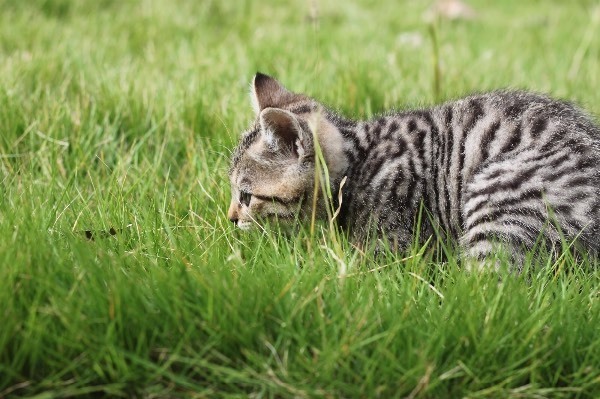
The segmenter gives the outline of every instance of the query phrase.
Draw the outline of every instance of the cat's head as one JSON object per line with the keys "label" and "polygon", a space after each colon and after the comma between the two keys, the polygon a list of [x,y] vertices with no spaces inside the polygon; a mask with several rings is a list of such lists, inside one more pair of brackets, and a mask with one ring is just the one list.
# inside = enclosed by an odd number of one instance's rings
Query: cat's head
{"label": "cat's head", "polygon": [[304,216],[310,208],[314,182],[314,162],[315,156],[311,126],[315,113],[319,112],[319,104],[307,96],[290,92],[275,79],[258,72],[253,80],[251,87],[252,102],[256,113],[256,119],[252,127],[244,133],[238,146],[234,151],[229,172],[232,196],[228,214],[229,219],[242,229],[248,229],[257,223],[267,220],[272,221],[294,220],[298,215]]}

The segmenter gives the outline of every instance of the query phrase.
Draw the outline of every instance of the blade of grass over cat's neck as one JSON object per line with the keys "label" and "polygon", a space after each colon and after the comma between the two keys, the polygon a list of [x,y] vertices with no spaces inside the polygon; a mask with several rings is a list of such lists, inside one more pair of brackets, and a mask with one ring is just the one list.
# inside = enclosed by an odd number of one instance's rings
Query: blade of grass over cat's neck
{"label": "blade of grass over cat's neck", "polygon": [[[344,252],[339,239],[339,232],[334,223],[335,208],[331,188],[331,183],[329,171],[318,136],[318,124],[319,118],[323,117],[321,110],[308,122],[313,135],[313,139],[315,155],[315,183],[313,195],[313,210],[311,220],[311,236],[314,236],[314,231],[317,208],[317,198],[322,197],[329,222],[328,227],[328,235],[338,259],[343,259]],[[340,261],[340,273],[346,273],[345,263]]]}

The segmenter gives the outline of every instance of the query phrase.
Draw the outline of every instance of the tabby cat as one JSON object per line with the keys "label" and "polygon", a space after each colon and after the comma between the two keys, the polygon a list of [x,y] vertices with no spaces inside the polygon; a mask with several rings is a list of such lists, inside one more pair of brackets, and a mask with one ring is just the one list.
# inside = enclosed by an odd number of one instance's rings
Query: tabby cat
{"label": "tabby cat", "polygon": [[[500,91],[473,95],[430,108],[390,113],[365,121],[347,119],[307,96],[290,92],[272,77],[258,73],[252,81],[252,97],[257,120],[243,136],[233,155],[229,174],[232,187],[232,197],[228,218],[243,230],[263,220],[294,221],[311,218],[315,178],[315,144],[319,144],[330,176],[331,191],[339,209],[338,224],[349,231],[354,241],[362,244],[369,236],[384,238],[399,250],[407,248],[414,237],[416,215],[423,206],[428,216],[422,216],[419,230],[424,237],[443,231],[458,240],[466,255],[478,259],[484,258],[499,245],[512,254],[521,254],[541,241],[550,248],[560,249],[561,243],[573,241],[595,256],[600,249],[600,130],[587,115],[569,103],[522,91]],[[327,218],[325,201],[319,197],[316,208],[318,217]]]}

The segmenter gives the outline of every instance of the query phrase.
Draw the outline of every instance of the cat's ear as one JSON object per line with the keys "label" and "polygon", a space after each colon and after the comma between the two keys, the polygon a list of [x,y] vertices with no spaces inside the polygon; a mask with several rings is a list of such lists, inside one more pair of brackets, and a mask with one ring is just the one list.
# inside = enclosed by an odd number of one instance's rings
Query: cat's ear
{"label": "cat's ear", "polygon": [[253,107],[257,115],[263,110],[269,107],[280,108],[284,105],[292,102],[296,99],[297,95],[289,91],[275,79],[267,75],[257,72],[251,84],[251,96]]}
{"label": "cat's ear", "polygon": [[260,121],[261,129],[264,139],[269,145],[278,150],[285,149],[291,150],[296,157],[301,158],[305,155],[307,151],[308,139],[295,115],[292,113],[282,109],[268,107],[260,112]]}

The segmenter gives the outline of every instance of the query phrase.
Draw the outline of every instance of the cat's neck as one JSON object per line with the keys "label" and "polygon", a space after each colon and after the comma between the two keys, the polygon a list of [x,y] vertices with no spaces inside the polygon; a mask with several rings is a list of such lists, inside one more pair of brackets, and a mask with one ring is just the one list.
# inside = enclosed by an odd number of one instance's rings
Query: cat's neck
{"label": "cat's neck", "polygon": [[[331,182],[339,182],[345,177],[351,179],[354,171],[365,161],[372,146],[372,140],[381,139],[381,132],[390,119],[399,119],[403,115],[389,115],[370,120],[360,121],[348,119],[329,111],[317,131],[317,136],[327,164]],[[396,130],[397,126],[392,124],[391,129]]]}
{"label": "cat's neck", "polygon": [[355,122],[345,119],[335,114],[328,112],[318,119],[316,129],[316,135],[328,170],[329,178],[332,183],[339,182],[342,178],[348,174],[352,166],[349,158],[347,138],[346,134],[355,134],[346,131],[347,129],[351,130],[355,128]]}
{"label": "cat's neck", "polygon": [[377,121],[358,121],[345,118],[335,113],[328,111],[320,121],[317,136],[327,166],[332,197],[333,207],[339,211],[337,221],[340,226],[346,226],[348,222],[347,217],[352,200],[353,187],[356,183],[355,175],[359,172],[369,152],[370,144],[368,134],[371,125]]}

